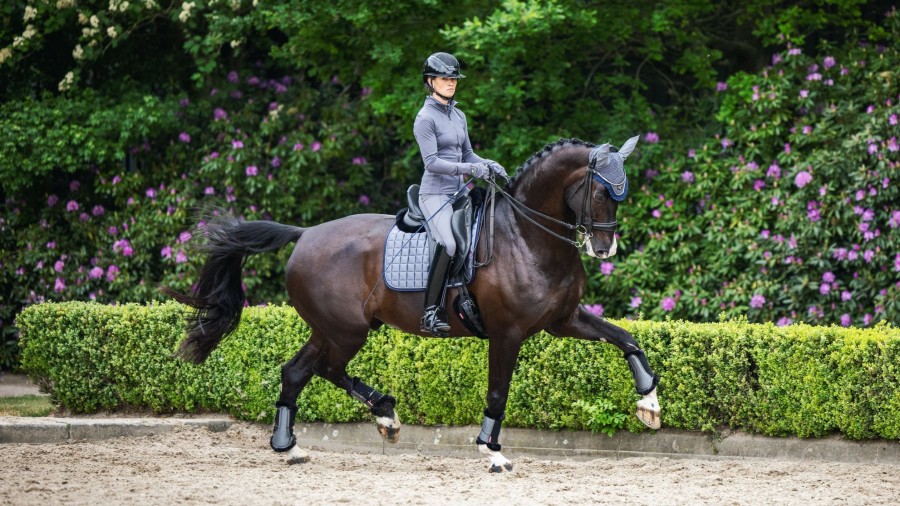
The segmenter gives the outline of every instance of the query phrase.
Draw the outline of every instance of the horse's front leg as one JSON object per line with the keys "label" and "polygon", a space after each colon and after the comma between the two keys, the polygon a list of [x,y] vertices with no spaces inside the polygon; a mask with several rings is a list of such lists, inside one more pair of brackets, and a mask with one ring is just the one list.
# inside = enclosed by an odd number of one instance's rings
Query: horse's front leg
{"label": "horse's front leg", "polygon": [[652,429],[659,429],[661,425],[661,409],[658,401],[656,389],[659,378],[652,370],[643,351],[630,333],[587,311],[583,306],[579,305],[576,310],[568,319],[556,322],[547,330],[555,336],[566,336],[595,341],[609,342],[622,350],[633,376],[637,392],[644,397],[637,402],[636,416],[647,426]]}
{"label": "horse's front leg", "polygon": [[485,411],[481,431],[476,440],[480,452],[490,460],[489,473],[499,473],[504,471],[512,471],[512,463],[501,454],[500,433],[502,421],[505,417],[505,408],[507,403],[511,380],[523,339],[518,337],[503,337],[497,336],[491,338],[489,345],[489,377],[487,397],[487,407]]}

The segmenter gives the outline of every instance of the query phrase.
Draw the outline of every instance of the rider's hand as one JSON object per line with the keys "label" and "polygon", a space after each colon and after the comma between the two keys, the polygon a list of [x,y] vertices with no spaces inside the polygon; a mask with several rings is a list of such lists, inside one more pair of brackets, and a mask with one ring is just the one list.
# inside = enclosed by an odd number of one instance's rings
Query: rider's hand
{"label": "rider's hand", "polygon": [[491,168],[485,163],[474,163],[470,165],[470,173],[473,177],[483,179],[488,179],[492,173]]}
{"label": "rider's hand", "polygon": [[506,179],[507,175],[506,169],[498,163],[492,160],[486,160],[487,165],[489,166],[493,174],[500,176]]}

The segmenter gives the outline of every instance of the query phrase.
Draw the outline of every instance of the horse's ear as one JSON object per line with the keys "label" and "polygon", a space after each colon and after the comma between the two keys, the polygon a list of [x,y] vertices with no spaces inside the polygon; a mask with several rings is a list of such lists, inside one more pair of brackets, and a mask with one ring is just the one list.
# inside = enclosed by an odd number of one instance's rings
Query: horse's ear
{"label": "horse's ear", "polygon": [[593,149],[590,157],[592,165],[592,167],[597,168],[604,166],[607,162],[609,158],[610,146],[607,142]]}
{"label": "horse's ear", "polygon": [[626,141],[619,150],[619,154],[622,156],[623,160],[629,156],[633,151],[639,139],[639,136],[634,136]]}

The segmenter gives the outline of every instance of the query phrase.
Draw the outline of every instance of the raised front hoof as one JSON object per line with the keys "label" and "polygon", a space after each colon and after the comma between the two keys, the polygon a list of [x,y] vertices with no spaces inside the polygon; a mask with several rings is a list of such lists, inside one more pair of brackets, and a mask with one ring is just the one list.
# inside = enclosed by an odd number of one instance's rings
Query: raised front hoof
{"label": "raised front hoof", "polygon": [[295,446],[289,450],[286,455],[286,463],[289,465],[293,465],[306,463],[310,461],[310,456],[304,451],[299,449],[299,448]]}
{"label": "raised front hoof", "polygon": [[640,421],[650,428],[655,430],[661,428],[661,409],[658,402],[656,394],[656,389],[655,389],[638,401],[636,415]]}
{"label": "raised front hoof", "polygon": [[393,417],[378,417],[376,421],[377,425],[377,429],[382,438],[387,442],[393,444],[397,443],[400,438],[400,431],[401,425],[399,419],[395,413]]}
{"label": "raised front hoof", "polygon": [[513,469],[512,463],[508,462],[506,464],[500,465],[492,465],[489,469],[489,473],[496,473],[511,472]]}

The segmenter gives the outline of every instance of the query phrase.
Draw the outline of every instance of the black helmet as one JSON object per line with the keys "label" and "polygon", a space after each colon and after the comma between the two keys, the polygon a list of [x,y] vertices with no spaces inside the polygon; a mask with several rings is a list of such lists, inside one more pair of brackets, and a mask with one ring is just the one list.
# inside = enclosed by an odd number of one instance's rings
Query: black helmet
{"label": "black helmet", "polygon": [[423,81],[427,81],[427,77],[445,77],[458,79],[466,77],[460,73],[458,60],[452,54],[441,52],[433,54],[427,58],[423,65]]}

